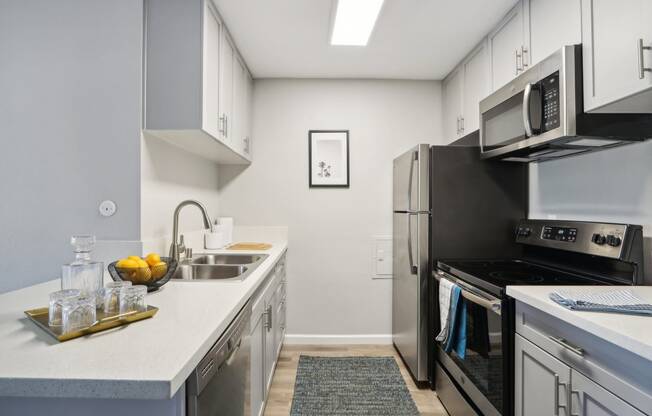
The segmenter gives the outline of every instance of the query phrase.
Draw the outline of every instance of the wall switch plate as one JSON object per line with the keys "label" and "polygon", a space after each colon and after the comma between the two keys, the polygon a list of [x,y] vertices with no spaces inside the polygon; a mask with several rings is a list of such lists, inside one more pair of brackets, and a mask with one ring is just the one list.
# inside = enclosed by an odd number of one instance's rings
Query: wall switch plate
{"label": "wall switch plate", "polygon": [[110,217],[114,215],[117,209],[117,207],[114,201],[109,200],[105,200],[100,203],[99,207],[99,211],[102,216],[106,217]]}
{"label": "wall switch plate", "polygon": [[373,257],[374,261],[373,278],[375,279],[392,278],[393,272],[393,241],[392,236],[382,235],[384,236],[374,236],[374,250]]}

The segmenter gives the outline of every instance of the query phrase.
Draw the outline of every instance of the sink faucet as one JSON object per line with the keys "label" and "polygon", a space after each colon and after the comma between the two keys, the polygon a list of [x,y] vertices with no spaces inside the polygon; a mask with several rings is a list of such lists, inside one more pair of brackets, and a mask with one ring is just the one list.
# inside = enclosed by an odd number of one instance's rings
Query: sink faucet
{"label": "sink faucet", "polygon": [[205,228],[213,232],[213,225],[204,205],[197,201],[193,200],[185,200],[176,207],[173,218],[173,233],[169,256],[178,261],[180,257],[180,248],[184,246],[183,239],[179,240],[178,226],[180,210],[186,206],[193,205],[199,208],[202,214]]}

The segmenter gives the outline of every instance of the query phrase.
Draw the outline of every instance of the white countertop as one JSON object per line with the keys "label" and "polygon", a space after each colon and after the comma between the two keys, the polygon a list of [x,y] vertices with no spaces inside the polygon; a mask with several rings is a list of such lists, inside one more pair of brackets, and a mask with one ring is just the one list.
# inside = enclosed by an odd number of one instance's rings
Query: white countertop
{"label": "white countertop", "polygon": [[[624,349],[634,353],[652,362],[652,317],[598,312],[573,311],[563,307],[549,299],[549,294],[560,287],[554,286],[507,286],[507,294],[517,300],[595,335]],[[652,304],[652,286],[589,286],[597,293],[622,288],[628,288],[645,300]],[[564,286],[564,289],[572,290],[574,286]],[[587,290],[587,286],[578,287],[578,289]]]}
{"label": "white countertop", "polygon": [[[287,241],[271,241],[273,247],[266,251],[227,251],[232,254],[269,254],[268,258],[243,281],[170,281],[162,289],[147,296],[147,303],[160,308],[153,318],[93,335],[59,343],[25,317],[24,310],[47,306],[49,293],[59,289],[60,281],[56,280],[0,295],[0,396],[38,397],[167,399],[172,397],[258,287],[287,247]],[[198,252],[224,252],[224,250],[194,250]]]}

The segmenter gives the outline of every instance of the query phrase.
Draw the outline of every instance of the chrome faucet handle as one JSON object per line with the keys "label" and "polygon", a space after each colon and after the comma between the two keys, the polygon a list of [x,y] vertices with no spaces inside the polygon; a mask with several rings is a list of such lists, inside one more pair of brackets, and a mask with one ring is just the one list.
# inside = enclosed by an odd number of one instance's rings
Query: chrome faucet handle
{"label": "chrome faucet handle", "polygon": [[193,252],[192,248],[189,247],[185,249],[185,258],[188,259],[192,258],[192,254]]}

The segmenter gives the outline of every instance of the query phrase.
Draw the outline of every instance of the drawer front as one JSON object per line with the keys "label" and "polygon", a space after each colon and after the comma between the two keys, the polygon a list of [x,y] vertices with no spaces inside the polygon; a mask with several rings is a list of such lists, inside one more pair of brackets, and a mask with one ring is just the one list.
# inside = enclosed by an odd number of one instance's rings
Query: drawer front
{"label": "drawer front", "polygon": [[631,353],[588,332],[560,320],[542,311],[517,301],[516,308],[516,332],[555,357],[575,369],[606,389],[639,409],[652,409],[652,377],[648,377],[652,372],[652,363],[635,354]]}

